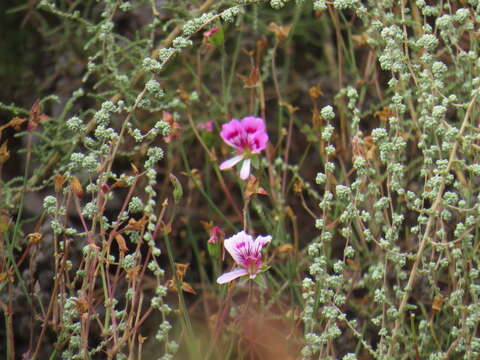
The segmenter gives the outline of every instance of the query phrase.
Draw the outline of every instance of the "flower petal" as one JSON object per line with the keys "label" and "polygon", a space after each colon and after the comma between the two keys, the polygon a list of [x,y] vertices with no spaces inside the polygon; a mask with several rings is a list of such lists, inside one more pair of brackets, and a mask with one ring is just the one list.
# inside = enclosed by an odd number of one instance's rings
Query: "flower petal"
{"label": "flower petal", "polygon": [[244,117],[241,121],[241,123],[242,127],[246,134],[250,134],[258,132],[265,132],[265,123],[263,119],[258,117],[250,116],[246,117]]}
{"label": "flower petal", "polygon": [[268,134],[264,131],[259,131],[249,136],[250,137],[249,142],[253,153],[258,153],[266,148],[269,139]]}
{"label": "flower petal", "polygon": [[245,260],[243,254],[244,249],[252,247],[254,243],[252,236],[251,236],[243,231],[240,232],[232,236],[224,241],[224,247],[229,253],[237,264],[241,266],[246,266]]}
{"label": "flower petal", "polygon": [[218,276],[217,283],[219,284],[223,284],[231,281],[239,277],[246,275],[248,275],[248,271],[243,268],[239,268],[223,274],[219,277]]}
{"label": "flower petal", "polygon": [[229,169],[236,165],[238,163],[243,159],[242,155],[237,155],[223,162],[220,166],[220,170],[224,170]]}
{"label": "flower petal", "polygon": [[240,173],[240,178],[244,180],[246,180],[249,176],[250,175],[251,161],[250,159],[245,159],[242,165]]}
{"label": "flower petal", "polygon": [[268,235],[266,236],[257,236],[257,237],[254,242],[255,249],[259,254],[265,245],[271,241],[272,237],[273,236]]}
{"label": "flower petal", "polygon": [[233,119],[230,121],[222,125],[222,129],[220,135],[225,142],[229,145],[236,148],[240,149],[244,148],[241,145],[241,140],[243,137],[242,125],[237,119]]}
{"label": "flower petal", "polygon": [[255,243],[257,244],[261,244],[261,248],[262,247],[271,241],[272,237],[271,235],[266,235],[268,236],[257,236],[256,240],[255,238]]}

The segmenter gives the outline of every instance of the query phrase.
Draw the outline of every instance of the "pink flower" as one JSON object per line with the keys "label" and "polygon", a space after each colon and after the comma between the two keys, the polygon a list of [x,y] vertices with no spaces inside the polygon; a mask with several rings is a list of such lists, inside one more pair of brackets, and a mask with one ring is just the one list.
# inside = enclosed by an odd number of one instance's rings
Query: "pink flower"
{"label": "pink flower", "polygon": [[266,148],[269,138],[266,129],[264,120],[261,118],[252,116],[248,116],[241,120],[233,119],[229,122],[223,125],[220,135],[225,142],[236,149],[239,154],[227,160],[220,165],[220,169],[223,170],[231,168],[241,161],[243,161],[242,167],[240,173],[240,177],[245,180],[250,176],[251,154],[255,154],[258,153]]}
{"label": "pink flower", "polygon": [[214,123],[211,119],[210,121],[203,122],[198,124],[197,127],[202,130],[208,132],[212,132],[214,127]]}
{"label": "pink flower", "polygon": [[212,227],[210,230],[210,237],[207,243],[216,244],[219,239],[223,237],[223,232],[219,226],[212,226]]}
{"label": "pink flower", "polygon": [[264,246],[271,241],[271,236],[259,236],[254,240],[252,236],[242,231],[224,241],[224,246],[239,267],[229,272],[222,274],[217,280],[217,284],[223,284],[245,275],[249,275],[253,280],[260,271],[262,267],[261,256],[261,251]]}
{"label": "pink flower", "polygon": [[204,37],[208,38],[219,31],[219,29],[215,27],[214,27],[209,30],[204,32],[203,35]]}

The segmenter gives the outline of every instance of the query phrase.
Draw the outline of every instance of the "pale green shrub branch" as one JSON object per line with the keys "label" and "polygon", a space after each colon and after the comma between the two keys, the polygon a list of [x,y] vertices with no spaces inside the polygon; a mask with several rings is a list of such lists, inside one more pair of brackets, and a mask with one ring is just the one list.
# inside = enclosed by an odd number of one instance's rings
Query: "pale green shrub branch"
{"label": "pale green shrub branch", "polygon": [[[430,232],[436,218],[439,206],[440,206],[445,189],[445,181],[443,181],[440,186],[436,197],[429,210],[429,218],[420,242],[410,274],[408,281],[405,287],[405,291],[400,303],[397,317],[393,331],[392,330],[391,340],[388,351],[388,356],[392,356],[395,346],[400,328],[403,323],[404,315],[406,308],[407,302],[416,280],[418,267],[422,258],[425,248],[430,241]],[[458,134],[458,138],[461,137],[465,129],[469,122],[478,94],[479,88],[475,92],[473,97],[469,104],[460,129]],[[458,139],[454,144],[449,156],[446,173],[449,173],[456,157],[458,146]]]}

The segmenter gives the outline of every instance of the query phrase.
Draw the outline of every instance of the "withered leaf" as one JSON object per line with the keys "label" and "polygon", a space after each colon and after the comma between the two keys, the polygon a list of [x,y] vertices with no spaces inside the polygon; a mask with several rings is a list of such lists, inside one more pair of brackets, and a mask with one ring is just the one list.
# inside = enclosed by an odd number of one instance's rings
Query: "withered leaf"
{"label": "withered leaf", "polygon": [[8,127],[12,127],[17,131],[19,131],[22,124],[28,120],[26,118],[14,117],[14,118],[10,120],[10,122],[3,126],[2,129]]}
{"label": "withered leaf", "polygon": [[82,198],[84,194],[84,193],[83,189],[79,180],[76,176],[73,176],[70,182],[70,187],[75,196],[79,197],[77,198]]}
{"label": "withered leaf", "polygon": [[388,106],[384,106],[382,110],[377,111],[373,114],[382,122],[387,122],[389,118],[394,116],[395,115]]}
{"label": "withered leaf", "polygon": [[439,295],[438,295],[434,297],[432,304],[432,310],[436,312],[440,312],[442,310],[443,302],[444,304],[444,299]]}
{"label": "withered leaf", "polygon": [[294,251],[294,247],[290,244],[283,244],[279,246],[278,246],[276,250],[279,252],[277,253],[293,253]]}
{"label": "withered leaf", "polygon": [[278,104],[286,107],[290,115],[294,114],[295,112],[299,110],[299,108],[292,105],[286,102],[282,101]]}
{"label": "withered leaf", "polygon": [[6,162],[10,157],[10,153],[8,150],[8,140],[6,140],[0,147],[0,164],[2,164]]}
{"label": "withered leaf", "polygon": [[87,312],[89,307],[89,305],[87,301],[85,299],[81,298],[73,299],[74,303],[75,301],[75,308],[76,308],[78,313],[81,314],[83,314]]}
{"label": "withered leaf", "polygon": [[258,67],[252,67],[252,68],[249,75],[248,76],[240,75],[242,74],[237,74],[238,77],[242,80],[244,84],[244,88],[254,88],[258,86],[259,86],[260,81],[259,83],[260,78],[259,71]]}
{"label": "withered leaf", "polygon": [[189,264],[185,264],[175,263],[176,271],[177,275],[181,281],[184,277],[185,276],[189,266]]}
{"label": "withered leaf", "polygon": [[294,185],[294,193],[299,194],[302,192],[303,188],[303,181],[300,179],[296,179],[293,185]]}
{"label": "withered leaf", "polygon": [[143,336],[139,334],[138,336],[138,340],[139,344],[143,344],[147,338],[148,337]]}
{"label": "withered leaf", "polygon": [[137,231],[141,231],[146,224],[148,220],[148,218],[145,213],[144,215],[141,219],[137,220],[132,218],[130,219],[129,220],[127,226],[122,230],[125,231],[130,230]]}
{"label": "withered leaf", "polygon": [[348,266],[352,268],[353,270],[358,272],[358,271],[362,270],[361,269],[358,263],[353,260],[348,258],[346,261]]}
{"label": "withered leaf", "polygon": [[135,279],[140,271],[142,267],[141,265],[136,265],[135,267],[128,269],[125,270],[127,274],[126,273],[126,278],[129,279]]}
{"label": "withered leaf", "polygon": [[135,165],[135,164],[132,163],[130,164],[134,172],[134,174],[138,174],[139,173],[138,169]]}
{"label": "withered leaf", "polygon": [[253,196],[257,194],[263,195],[267,195],[268,194],[265,189],[259,186],[259,182],[257,178],[255,176],[251,175],[248,180],[245,191],[244,195],[244,199],[247,200],[251,198]]}
{"label": "withered leaf", "polygon": [[366,45],[369,38],[369,37],[367,33],[361,33],[363,34],[353,35],[351,37],[353,41],[354,41],[355,45],[360,46]]}
{"label": "withered leaf", "polygon": [[37,244],[41,241],[42,237],[42,234],[37,232],[35,233],[31,233],[27,235],[27,242],[32,245]]}
{"label": "withered leaf", "polygon": [[309,89],[308,92],[309,95],[312,100],[315,100],[321,96],[325,95],[324,94],[322,90],[321,91],[320,83]]}
{"label": "withered leaf", "polygon": [[128,252],[128,248],[126,245],[126,241],[124,237],[121,234],[117,233],[114,238],[115,238],[116,241],[120,251],[124,253]]}
{"label": "withered leaf", "polygon": [[58,193],[61,191],[66,180],[66,177],[62,175],[58,174],[56,174],[53,178],[54,185],[55,189],[55,192]]}
{"label": "withered leaf", "polygon": [[8,272],[1,272],[0,275],[0,282],[3,282],[7,280],[8,278]]}
{"label": "withered leaf", "polygon": [[170,112],[166,111],[162,111],[162,117],[164,121],[168,123],[170,126],[170,133],[168,136],[164,137],[165,143],[169,143],[181,136],[181,126],[175,120],[173,116]]}
{"label": "withered leaf", "polygon": [[182,282],[182,290],[189,293],[194,294],[196,294],[196,292],[191,285],[185,282]]}
{"label": "withered leaf", "polygon": [[280,42],[288,37],[290,31],[292,27],[292,25],[290,25],[280,26],[272,22],[271,22],[267,28],[269,30],[273,32],[278,42]]}

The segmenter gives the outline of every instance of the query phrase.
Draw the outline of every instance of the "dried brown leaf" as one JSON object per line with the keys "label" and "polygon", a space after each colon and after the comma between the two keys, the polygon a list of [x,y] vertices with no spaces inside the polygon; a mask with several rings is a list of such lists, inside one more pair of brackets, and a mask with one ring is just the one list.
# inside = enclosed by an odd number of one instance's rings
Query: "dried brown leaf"
{"label": "dried brown leaf", "polygon": [[6,140],[0,147],[0,165],[6,162],[10,157],[10,153],[8,149],[8,140]]}
{"label": "dried brown leaf", "polygon": [[278,253],[293,253],[295,251],[294,247],[290,244],[283,244],[279,246],[278,245],[277,249],[276,249]]}
{"label": "dried brown leaf", "polygon": [[287,38],[292,27],[292,25],[288,25],[280,26],[272,22],[271,22],[267,28],[268,30],[272,31],[275,35],[277,41],[280,42]]}
{"label": "dried brown leaf", "polygon": [[116,241],[120,251],[123,253],[129,252],[128,251],[128,247],[127,247],[125,238],[120,234],[118,234],[120,233],[116,234],[114,238],[115,238]]}
{"label": "dried brown leaf", "polygon": [[127,226],[123,229],[122,233],[124,231],[130,230],[135,231],[141,231],[144,227],[148,221],[148,219],[146,215],[144,215],[141,219],[137,220],[132,218],[130,219],[129,220]]}
{"label": "dried brown leaf", "polygon": [[26,238],[28,243],[29,244],[33,245],[37,244],[41,241],[42,237],[42,234],[37,232],[36,233],[32,233],[28,234]]}
{"label": "dried brown leaf", "polygon": [[240,75],[242,74],[237,74],[238,77],[242,80],[244,84],[244,88],[254,88],[260,85],[260,78],[259,71],[258,67],[252,67],[252,68],[249,75],[248,76]]}
{"label": "dried brown leaf", "polygon": [[444,301],[443,297],[439,295],[438,295],[434,297],[432,304],[432,310],[436,312],[440,312],[442,309],[442,308]]}
{"label": "dried brown leaf", "polygon": [[320,84],[318,84],[313,87],[311,87],[308,91],[308,93],[311,99],[314,100],[318,99],[319,97],[324,95],[324,94],[320,86]]}
{"label": "dried brown leaf", "polygon": [[54,185],[55,189],[55,192],[58,193],[62,190],[63,186],[64,185],[66,181],[66,177],[62,175],[58,174],[56,174],[53,178]]}
{"label": "dried brown leaf", "polygon": [[83,189],[79,180],[76,176],[73,176],[70,182],[70,187],[72,191],[76,197],[81,198],[83,197],[84,193]]}
{"label": "dried brown leaf", "polygon": [[196,294],[196,292],[191,285],[185,282],[182,282],[182,289],[185,293],[186,292],[193,294]]}

